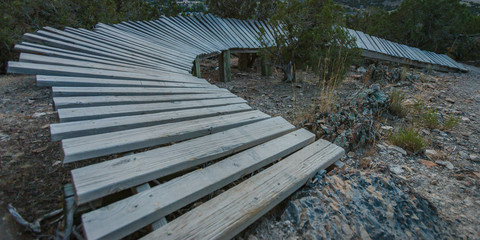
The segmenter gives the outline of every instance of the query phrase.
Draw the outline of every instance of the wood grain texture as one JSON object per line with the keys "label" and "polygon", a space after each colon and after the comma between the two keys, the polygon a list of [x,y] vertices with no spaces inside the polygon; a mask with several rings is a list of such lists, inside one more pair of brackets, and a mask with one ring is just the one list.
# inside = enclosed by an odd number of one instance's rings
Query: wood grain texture
{"label": "wood grain texture", "polygon": [[174,220],[163,227],[149,234],[141,239],[227,239],[233,237],[275,206],[303,185],[320,170],[326,168],[340,158],[344,153],[343,149],[323,140],[319,140],[267,169],[183,215]]}
{"label": "wood grain texture", "polygon": [[71,108],[59,109],[58,114],[61,122],[69,122],[73,121],[97,119],[122,116],[137,115],[171,111],[189,109],[219,106],[234,104],[239,104],[246,103],[246,101],[240,98],[228,98],[224,99],[217,99],[205,100],[189,101],[167,102],[155,103],[135,104],[104,106],[93,107]]}
{"label": "wood grain texture", "polygon": [[145,114],[138,117],[137,115],[89,120],[62,123],[50,124],[50,130],[51,140],[56,141],[68,138],[71,138],[117,131],[163,124],[195,119],[199,119],[218,115],[222,115],[251,110],[251,107],[245,104],[236,104],[232,105],[213,107],[207,107],[203,108],[182,110],[149,114]]}
{"label": "wood grain texture", "polygon": [[118,153],[185,140],[209,134],[269,118],[270,116],[259,111],[251,111],[245,112],[205,118],[173,123],[152,126],[86,136],[61,140],[64,153],[64,163],[67,163],[111,154]]}
{"label": "wood grain texture", "polygon": [[121,238],[189,204],[238,179],[243,176],[269,164],[313,142],[315,137],[311,132],[301,129],[239,153],[225,159],[206,168],[197,170],[167,182],[143,192],[105,207],[83,215],[82,220],[85,231],[89,239],[98,239]]}
{"label": "wood grain texture", "polygon": [[186,169],[193,167],[218,158],[224,157],[262,143],[294,130],[294,126],[290,124],[281,117],[274,118],[217,133],[148,151],[103,162],[72,170],[72,177],[75,187],[77,202],[79,204],[85,203],[103,196],[113,193]]}

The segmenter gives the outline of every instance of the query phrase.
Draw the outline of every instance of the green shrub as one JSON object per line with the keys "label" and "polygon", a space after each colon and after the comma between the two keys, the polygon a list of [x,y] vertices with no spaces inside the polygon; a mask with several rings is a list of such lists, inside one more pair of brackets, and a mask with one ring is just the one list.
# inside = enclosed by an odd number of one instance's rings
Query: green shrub
{"label": "green shrub", "polygon": [[444,120],[442,128],[445,130],[450,130],[454,128],[459,125],[460,119],[460,117],[448,116],[444,119]]}
{"label": "green shrub", "polygon": [[399,131],[389,136],[389,141],[393,144],[411,152],[416,154],[423,150],[427,145],[426,141],[412,128],[407,128]]}
{"label": "green shrub", "polygon": [[[285,81],[295,81],[295,70],[300,70],[311,69],[319,78],[319,83],[327,82],[330,85],[335,85],[340,83],[354,58],[359,54],[358,50],[354,47],[355,39],[347,33],[346,29],[342,27],[344,20],[344,12],[342,8],[331,0],[288,0],[278,2],[276,10],[269,20],[275,43],[273,47],[265,37],[260,37],[263,48],[262,54],[275,61],[275,62],[283,72]],[[265,36],[265,30],[261,29],[261,36]]]}
{"label": "green shrub", "polygon": [[402,91],[395,89],[391,92],[390,97],[390,104],[389,109],[391,113],[397,116],[402,117],[406,116],[407,112],[407,109],[402,105],[404,98],[405,100],[405,95]]}
{"label": "green shrub", "polygon": [[440,127],[440,123],[439,121],[438,114],[437,110],[425,110],[421,116],[421,121],[424,127],[432,129],[435,129]]}

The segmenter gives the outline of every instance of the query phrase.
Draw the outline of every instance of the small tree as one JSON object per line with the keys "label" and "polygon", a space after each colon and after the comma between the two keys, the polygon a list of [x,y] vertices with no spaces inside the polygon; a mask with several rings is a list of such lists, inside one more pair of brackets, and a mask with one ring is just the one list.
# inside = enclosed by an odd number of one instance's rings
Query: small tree
{"label": "small tree", "polygon": [[[302,69],[312,69],[319,77],[322,80],[330,82],[334,78],[338,84],[337,80],[342,78],[352,58],[356,53],[354,40],[341,25],[344,23],[343,13],[343,9],[329,0],[288,0],[278,4],[276,12],[269,21],[270,29],[263,29],[260,38],[264,47],[264,54],[268,57],[273,58],[284,72],[284,81],[295,81],[295,71],[297,68]],[[274,38],[274,43],[268,41],[267,35],[266,31],[270,31]]]}

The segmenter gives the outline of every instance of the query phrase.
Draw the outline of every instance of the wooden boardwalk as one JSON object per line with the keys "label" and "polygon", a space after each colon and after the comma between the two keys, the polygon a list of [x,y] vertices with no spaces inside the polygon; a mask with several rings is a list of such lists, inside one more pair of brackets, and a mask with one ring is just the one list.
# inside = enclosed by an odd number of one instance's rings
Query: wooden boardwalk
{"label": "wooden boardwalk", "polygon": [[[261,46],[257,36],[260,28],[267,29],[267,38],[272,40],[271,28],[263,22],[216,18],[210,15],[206,16],[162,18],[152,21],[126,22],[110,25],[99,23],[93,31],[70,28],[62,30],[47,27],[34,33],[27,33],[15,49],[21,52],[19,62],[9,62],[8,70],[12,73],[36,74],[38,86],[51,87],[54,104],[60,121],[50,125],[52,141],[61,141],[65,164],[95,158],[92,164],[71,170],[75,200],[78,206],[98,206],[84,213],[81,218],[85,236],[89,239],[120,239],[148,226],[153,230],[144,239],[212,239],[233,237],[300,187],[319,170],[329,166],[344,154],[344,150],[323,140],[316,141],[313,133],[295,127],[280,117],[272,117],[248,106],[245,100],[200,78],[192,76],[192,66],[198,68],[198,57],[215,54],[228,59],[230,50],[254,52]],[[427,52],[349,30],[357,39],[357,46],[375,58],[387,58],[412,64],[423,64],[442,70],[464,70],[461,66],[446,56]],[[167,224],[165,217],[229,185],[229,189]],[[246,181],[238,182],[251,175]]]}

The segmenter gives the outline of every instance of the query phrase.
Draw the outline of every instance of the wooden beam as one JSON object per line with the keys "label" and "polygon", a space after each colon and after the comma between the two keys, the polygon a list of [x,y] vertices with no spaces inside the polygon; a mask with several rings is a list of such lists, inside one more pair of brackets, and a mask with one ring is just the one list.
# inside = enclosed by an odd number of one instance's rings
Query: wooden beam
{"label": "wooden beam", "polygon": [[76,199],[79,204],[87,202],[130,188],[134,186],[178,172],[204,163],[230,155],[268,141],[294,130],[294,126],[289,123],[281,117],[277,117],[236,128],[194,139],[140,153],[131,156],[127,156],[75,169],[71,172],[76,194]]}
{"label": "wooden beam", "polygon": [[230,54],[230,50],[226,50],[219,54],[218,62],[219,60],[219,76],[221,81],[226,82],[230,81],[231,79],[231,69]]}
{"label": "wooden beam", "polygon": [[199,78],[201,78],[201,73],[200,62],[200,58],[197,56],[194,61],[193,68],[193,75]]}
{"label": "wooden beam", "polygon": [[267,119],[268,115],[257,110],[255,111],[243,112],[234,114],[224,115],[180,122],[133,129],[87,136],[67,139],[62,140],[62,144],[64,153],[64,163],[77,161],[117,153],[119,153],[164,144],[181,141],[203,136],[236,127]]}
{"label": "wooden beam", "polygon": [[176,178],[146,191],[117,202],[108,206],[83,215],[82,217],[85,231],[89,239],[121,238],[197,200],[223,187],[245,175],[250,173],[300,149],[314,141],[314,135],[306,130],[301,129],[239,153],[207,167]]}
{"label": "wooden beam", "polygon": [[215,107],[207,107],[203,108],[182,110],[149,114],[144,114],[140,117],[137,115],[117,117],[100,119],[51,124],[50,129],[51,140],[56,141],[64,139],[105,133],[124,130],[170,123],[203,118],[208,117],[247,111],[252,109],[246,104],[233,104],[235,105],[230,105]]}
{"label": "wooden beam", "polygon": [[170,223],[142,238],[145,239],[229,239],[235,236],[301,187],[320,170],[329,166],[344,154],[344,150],[324,140],[319,140],[288,157],[247,180],[170,222]]}
{"label": "wooden beam", "polygon": [[262,56],[261,59],[262,59],[261,66],[261,71],[263,76],[271,76],[271,68],[272,70],[271,62],[270,58],[267,56]]}

